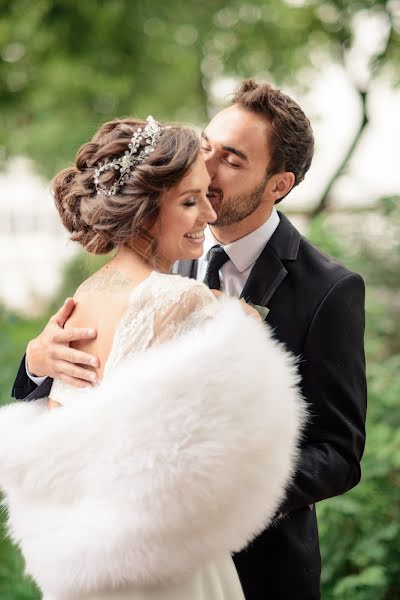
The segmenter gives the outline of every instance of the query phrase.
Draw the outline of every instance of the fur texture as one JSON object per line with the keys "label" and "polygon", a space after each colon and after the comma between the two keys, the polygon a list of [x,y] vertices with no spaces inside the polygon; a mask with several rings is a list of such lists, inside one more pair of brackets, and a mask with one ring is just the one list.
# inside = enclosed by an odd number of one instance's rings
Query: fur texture
{"label": "fur texture", "polygon": [[0,484],[7,498],[10,536],[22,548],[27,570],[49,596],[71,598],[80,594],[125,583],[142,584],[173,580],[218,555],[240,550],[270,522],[280,504],[295,467],[300,436],[305,419],[305,407],[299,391],[296,361],[273,339],[265,326],[244,314],[238,302],[226,300],[216,316],[189,334],[154,348],[127,361],[81,402],[59,410],[47,411],[45,401],[7,406],[0,411],[0,438],[7,454],[0,457]]}

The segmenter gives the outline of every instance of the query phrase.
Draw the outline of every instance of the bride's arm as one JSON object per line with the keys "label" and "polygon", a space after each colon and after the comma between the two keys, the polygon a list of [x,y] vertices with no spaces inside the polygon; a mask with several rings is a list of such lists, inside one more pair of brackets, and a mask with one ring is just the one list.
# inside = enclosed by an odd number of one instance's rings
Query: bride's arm
{"label": "bride's arm", "polygon": [[214,316],[219,309],[220,305],[213,293],[204,285],[197,282],[188,281],[191,285],[178,291],[174,302],[170,303],[162,310],[155,315],[153,337],[151,345],[166,342],[188,332]]}

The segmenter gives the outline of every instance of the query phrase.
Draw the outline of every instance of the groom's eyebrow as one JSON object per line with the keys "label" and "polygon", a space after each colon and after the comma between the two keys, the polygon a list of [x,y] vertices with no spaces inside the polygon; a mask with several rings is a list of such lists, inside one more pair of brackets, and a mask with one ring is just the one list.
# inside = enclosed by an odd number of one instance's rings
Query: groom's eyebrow
{"label": "groom's eyebrow", "polygon": [[[248,156],[242,151],[234,147],[230,146],[223,146],[224,150],[233,154],[237,156],[241,159],[245,161],[248,161]],[[202,138],[209,143],[210,143],[208,138],[206,134],[202,131],[201,136]]]}

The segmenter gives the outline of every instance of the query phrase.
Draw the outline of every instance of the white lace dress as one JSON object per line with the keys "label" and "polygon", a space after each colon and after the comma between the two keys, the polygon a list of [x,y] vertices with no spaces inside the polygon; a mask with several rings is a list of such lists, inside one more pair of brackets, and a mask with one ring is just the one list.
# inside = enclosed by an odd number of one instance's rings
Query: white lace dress
{"label": "white lace dress", "polygon": [[[214,296],[206,287],[194,281],[176,276],[161,274],[153,271],[148,278],[134,289],[130,297],[127,309],[116,329],[111,350],[104,369],[103,379],[107,379],[116,368],[128,357],[146,350],[153,346],[189,332],[194,327],[214,314],[217,304]],[[215,558],[202,566],[176,583],[152,586],[130,586],[110,591],[82,596],[82,600],[245,600],[234,564],[230,554]],[[90,388],[77,389],[55,379],[49,396],[60,403],[65,407],[85,401],[85,395],[92,393]],[[45,597],[44,600],[58,600],[58,598]]]}

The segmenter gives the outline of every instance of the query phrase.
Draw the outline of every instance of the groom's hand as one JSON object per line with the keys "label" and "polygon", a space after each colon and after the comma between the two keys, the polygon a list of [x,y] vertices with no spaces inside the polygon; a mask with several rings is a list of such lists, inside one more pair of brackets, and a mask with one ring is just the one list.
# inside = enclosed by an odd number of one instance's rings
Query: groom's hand
{"label": "groom's hand", "polygon": [[64,325],[74,310],[75,302],[72,298],[68,298],[56,314],[52,316],[43,331],[36,338],[29,342],[26,354],[28,371],[38,377],[46,376],[62,380],[77,387],[84,387],[97,380],[95,373],[90,369],[83,367],[87,365],[94,368],[99,366],[99,360],[94,356],[69,347],[70,342],[95,338],[97,334],[95,329],[73,328],[65,330]]}

